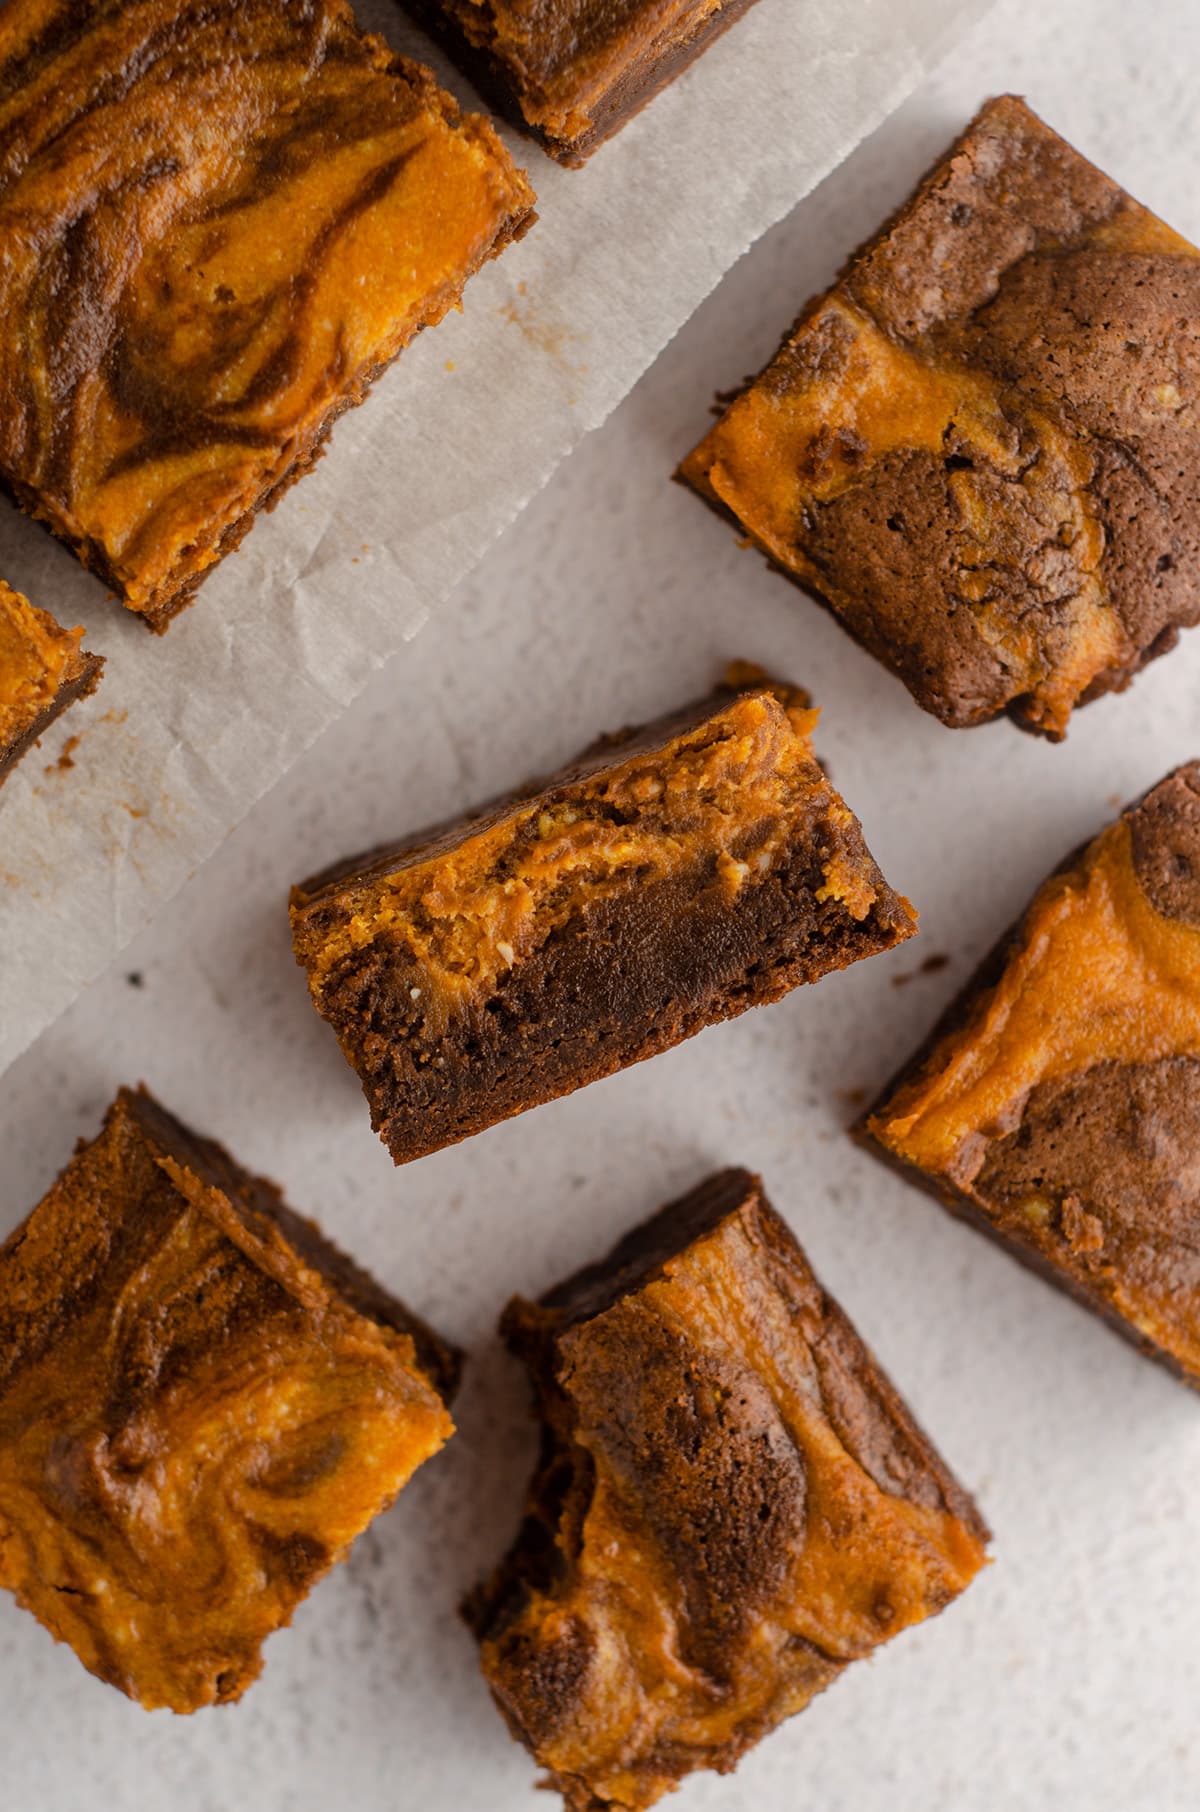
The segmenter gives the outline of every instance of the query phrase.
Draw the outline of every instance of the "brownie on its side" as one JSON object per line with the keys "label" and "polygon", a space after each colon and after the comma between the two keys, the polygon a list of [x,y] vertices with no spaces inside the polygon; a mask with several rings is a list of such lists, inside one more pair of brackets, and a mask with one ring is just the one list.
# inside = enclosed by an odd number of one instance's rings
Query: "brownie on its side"
{"label": "brownie on its side", "polygon": [[682,73],[711,43],[747,12],[754,0],[492,0],[484,7],[475,0],[401,0],[401,4],[440,42],[494,106],[563,165],[577,167]]}
{"label": "brownie on its side", "polygon": [[458,303],[466,279],[530,223],[534,194],[485,119],[460,112],[428,72],[359,30],[347,0],[124,0],[7,0],[0,24],[0,481],[155,629],[162,629],[268,504],[311,467],[336,416],[363,399],[371,383],[414,335]]}
{"label": "brownie on its side", "polygon": [[532,1373],[543,1423],[543,1450],[520,1536],[492,1580],[469,1600],[466,1613],[481,1642],[483,1671],[505,1716],[575,1812],[640,1812],[696,1768],[732,1769],[748,1748],[882,1642],[947,1606],[984,1565],[987,1528],[836,1305],[822,1291],[796,1242],[751,1175],[735,1169],[714,1177],[626,1238],[609,1257],[535,1303],[512,1302],[501,1327]]}
{"label": "brownie on its side", "polygon": [[238,1698],[261,1670],[261,1642],[289,1620],[294,1607],[454,1430],[444,1403],[457,1381],[457,1355],[282,1202],[275,1186],[244,1173],[221,1148],[188,1132],[145,1093],[121,1091],[97,1140],[80,1148],[49,1194],[0,1249],[0,1581],[94,1672],[146,1706],[185,1712]]}
{"label": "brownie on its side", "polygon": [[672,717],[607,740],[554,778],[485,811],[339,865],[292,890],[293,943],[318,1011],[332,1025],[365,1090],[375,1125],[397,1163],[418,1157],[674,1045],[705,1027],[899,942],[915,930],[913,909],[889,887],[866,849],[858,823],[826,778],[809,745],[816,716],[801,693],[734,671],[746,684],[722,689]]}
{"label": "brownie on its side", "polygon": [[733,404],[681,467],[680,476],[743,528],[774,563],[828,604],[849,632],[905,683],[918,703],[954,728],[1009,713],[1020,726],[1060,739],[1075,705],[1126,685],[1144,663],[1173,646],[1180,628],[1200,621],[1200,258],[1193,247],[1125,194],[1011,96],[992,101],[894,219],[850,263],[833,289],[808,306],[772,364]]}
{"label": "brownie on its side", "polygon": [[83,629],[64,630],[48,612],[39,609],[0,580],[0,787],[14,766],[64,710],[96,689],[104,664],[103,658],[82,651]]}
{"label": "brownie on its side", "polygon": [[1147,1352],[1200,1386],[1200,831],[1200,763],[1171,774],[1053,875],[865,1122],[866,1130],[886,1153],[912,1169],[950,1208],[1003,1241],[1014,1254],[1100,1313]]}

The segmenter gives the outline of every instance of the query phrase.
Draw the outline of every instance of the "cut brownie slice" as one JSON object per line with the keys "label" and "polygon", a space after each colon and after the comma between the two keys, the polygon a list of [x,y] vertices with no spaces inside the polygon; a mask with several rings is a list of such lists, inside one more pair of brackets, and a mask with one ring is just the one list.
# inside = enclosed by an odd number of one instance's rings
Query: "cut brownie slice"
{"label": "cut brownie slice", "polygon": [[104,664],[103,659],[82,651],[83,628],[64,630],[48,612],[39,609],[0,580],[0,783],[64,710],[96,689]]}
{"label": "cut brownie slice", "polygon": [[749,9],[754,0],[549,0],[488,0],[400,0],[403,5],[436,37],[487,97],[514,124],[537,139],[551,156],[564,165],[577,166],[635,115]]}
{"label": "cut brownie slice", "polygon": [[543,1449],[521,1534],[492,1581],[469,1601],[466,1612],[482,1643],[484,1673],[515,1735],[527,1744],[575,1812],[647,1808],[694,1768],[732,1769],[747,1749],[834,1680],[848,1664],[952,1602],[983,1566],[988,1532],[969,1496],[954,1480],[838,1307],[824,1294],[793,1237],[746,1171],[726,1171],[664,1210],[597,1264],[535,1303],[514,1301],[501,1326],[532,1371],[543,1422]]}
{"label": "cut brownie slice", "polygon": [[53,529],[156,630],[185,604],[212,565],[239,542],[259,510],[311,467],[336,416],[356,402],[414,334],[457,304],[468,277],[531,221],[533,193],[484,118],[462,114],[425,69],[393,55],[383,41],[360,31],[346,0],[216,0],[182,7],[177,0],[11,0],[0,14],[0,476],[21,505]]}
{"label": "cut brownie slice", "polygon": [[143,1092],[121,1091],[97,1140],[82,1147],[47,1196],[0,1250],[0,1580],[56,1637],[69,1643],[87,1668],[144,1705],[184,1712],[237,1699],[261,1671],[261,1644],[454,1429],[443,1402],[456,1383],[457,1355],[284,1204],[273,1185],[245,1174],[221,1148],[190,1133]]}
{"label": "cut brownie slice", "polygon": [[1005,1242],[1011,1251],[1101,1313],[1148,1352],[1200,1385],[1200,901],[1200,763],[1171,774],[1048,880],[869,1118],[866,1128],[886,1153],[908,1166],[952,1208]]}
{"label": "cut brownie slice", "polygon": [[912,908],[891,890],[866,849],[858,823],[825,777],[809,746],[816,717],[802,693],[748,677],[744,689],[725,688],[676,715],[611,739],[544,784],[475,815],[346,862],[292,890],[293,940],[317,1009],[333,1026],[366,1091],[374,1123],[398,1163],[422,1155],[674,1045],[702,1028],[900,942],[916,929]]}
{"label": "cut brownie slice", "polygon": [[908,204],[850,264],[833,290],[809,306],[770,367],[742,394],[684,463],[679,475],[744,528],[771,560],[828,604],[851,633],[905,682],[917,701],[951,727],[973,725],[1007,710],[1020,725],[1059,739],[1076,704],[1125,686],[1143,663],[1174,645],[1179,628],[1200,620],[1200,259],[1194,249],[1081,157],[1013,97],[991,102]]}

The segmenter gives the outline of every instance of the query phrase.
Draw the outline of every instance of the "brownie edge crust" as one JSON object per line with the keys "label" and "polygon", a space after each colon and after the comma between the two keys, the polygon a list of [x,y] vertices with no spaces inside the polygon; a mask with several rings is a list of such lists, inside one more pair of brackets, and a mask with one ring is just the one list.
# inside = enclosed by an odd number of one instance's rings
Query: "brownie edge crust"
{"label": "brownie edge crust", "polygon": [[238,1699],[261,1671],[263,1643],[454,1430],[446,1405],[457,1381],[459,1355],[284,1203],[274,1186],[243,1171],[221,1147],[190,1132],[143,1091],[121,1090],[97,1138],[84,1144],[32,1214],[0,1248],[0,1583],[93,1673],[147,1707],[184,1713]]}
{"label": "brownie edge crust", "polygon": [[1200,762],[1170,774],[1053,873],[863,1121],[858,1133],[879,1153],[1020,1260],[1103,1317],[1110,1326],[1195,1387],[1200,1386],[1200,859]]}
{"label": "brownie edge crust", "polygon": [[594,0],[553,0],[533,17],[520,0],[500,0],[485,11],[470,0],[401,0],[405,10],[420,22],[501,114],[563,166],[578,168],[749,11],[755,0],[624,0],[605,6]]}
{"label": "brownie edge crust", "polygon": [[396,1162],[408,1161],[671,1047],[701,1029],[904,940],[916,929],[913,910],[887,883],[867,850],[860,827],[811,754],[814,713],[795,690],[747,677],[670,717],[609,739],[554,777],[477,814],[338,865],[292,891],[293,943],[317,1010],[329,1022],[362,1083],[376,1126]]}
{"label": "brownie edge crust", "polygon": [[464,1612],[482,1644],[482,1669],[505,1718],[576,1812],[642,1812],[696,1768],[729,1772],[751,1746],[879,1644],[947,1606],[985,1565],[988,1531],[969,1495],[958,1485],[838,1308],[821,1289],[794,1238],[746,1171],[718,1174],[629,1236],[610,1255],[541,1299],[510,1303],[501,1328],[531,1373],[543,1426],[542,1451],[520,1536],[492,1579],[470,1598]]}
{"label": "brownie edge crust", "polygon": [[1008,713],[1020,727],[1061,739],[1074,707],[1125,685],[1200,617],[1200,257],[1192,246],[1075,151],[1014,96],[990,101],[906,204],[848,264],[831,290],[807,306],[770,366],[737,396],[677,474],[820,602],[944,724],[962,728]]}

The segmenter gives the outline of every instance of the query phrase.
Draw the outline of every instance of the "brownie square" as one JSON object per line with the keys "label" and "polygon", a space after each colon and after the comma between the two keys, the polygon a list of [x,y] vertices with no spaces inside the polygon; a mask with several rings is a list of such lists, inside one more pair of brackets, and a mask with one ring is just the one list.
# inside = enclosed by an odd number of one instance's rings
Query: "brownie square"
{"label": "brownie square", "polygon": [[0,1582],[94,1673],[146,1706],[184,1712],[237,1699],[261,1671],[261,1644],[454,1430],[444,1403],[457,1381],[456,1354],[283,1203],[274,1185],[244,1173],[220,1147],[187,1131],[144,1092],[121,1091],[96,1141],[83,1145],[42,1202],[0,1250]]}
{"label": "brownie square", "polygon": [[103,659],[82,651],[83,629],[64,630],[52,616],[0,581],[0,787],[17,762],[71,704],[94,692],[104,665]]}
{"label": "brownie square", "polygon": [[970,1497],[955,1481],[837,1305],[824,1293],[790,1231],[766,1201],[759,1179],[735,1169],[714,1177],[626,1238],[603,1263],[583,1271],[540,1301],[510,1303],[501,1328],[532,1374],[543,1426],[542,1451],[520,1536],[492,1580],[468,1602],[467,1615],[481,1641],[483,1671],[505,1717],[575,1812],[648,1808],[695,1768],[733,1769],[746,1750],[878,1645],[949,1605],[984,1565],[988,1531]]}
{"label": "brownie square", "polygon": [[1195,249],[1100,173],[1012,96],[990,102],[903,209],[803,314],[771,366],[739,396],[681,467],[680,476],[746,532],[777,566],[823,601],[857,640],[904,681],[918,703],[954,728],[1008,713],[1022,727],[1061,739],[1073,707],[1126,684],[1200,617],[1200,448],[1195,423],[1200,384],[1200,266]]}
{"label": "brownie square", "polygon": [[876,1144],[945,1202],[1195,1385],[1200,1383],[1200,901],[1200,763],[1170,774],[1046,881],[1017,925],[1002,939],[922,1049],[886,1091],[865,1125]]}
{"label": "brownie square", "polygon": [[404,7],[436,38],[494,106],[563,165],[579,167],[749,9],[754,0],[490,0],[485,7],[476,0],[400,0]]}
{"label": "brownie square", "polygon": [[533,193],[485,119],[460,112],[427,71],[360,30],[346,0],[125,0],[8,0],[0,27],[0,481],[155,629],[162,629],[266,506],[313,465],[335,417],[356,402],[408,341],[458,302],[467,278],[531,222]]}
{"label": "brownie square", "polygon": [[292,891],[294,948],[317,1009],[334,1029],[367,1094],[374,1124],[397,1163],[420,1156],[672,1046],[707,1026],[904,940],[916,929],[912,908],[889,887],[865,846],[859,825],[816,761],[809,742],[816,718],[804,695],[738,669],[735,684],[643,729],[608,738],[554,777],[482,811],[333,867]]}

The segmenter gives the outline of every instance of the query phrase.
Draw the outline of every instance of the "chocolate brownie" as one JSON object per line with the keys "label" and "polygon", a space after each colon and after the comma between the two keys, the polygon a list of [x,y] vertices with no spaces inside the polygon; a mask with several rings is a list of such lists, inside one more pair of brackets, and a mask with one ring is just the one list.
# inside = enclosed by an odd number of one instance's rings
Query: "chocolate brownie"
{"label": "chocolate brownie", "polygon": [[955,728],[1009,713],[1020,726],[1061,739],[1073,707],[1126,684],[1200,617],[1200,444],[1194,427],[1200,386],[1200,261],[1194,248],[1124,193],[1011,96],[990,102],[898,215],[850,263],[833,289],[808,306],[772,364],[732,405],[681,467],[680,476],[742,528],[776,565],[827,604],[853,636],[904,681],[919,704]]}
{"label": "chocolate brownie", "polygon": [[531,1371],[543,1425],[542,1453],[520,1536],[492,1580],[468,1602],[467,1615],[482,1644],[483,1671],[514,1734],[529,1747],[574,1812],[648,1808],[693,1769],[732,1770],[747,1749],[878,1645],[946,1607],[985,1564],[986,1526],[835,1303],[825,1293],[755,1177],[734,1169],[714,1177],[628,1237],[610,1255],[537,1302],[513,1301],[501,1327]]}
{"label": "chocolate brownie", "polygon": [[811,753],[815,716],[803,694],[736,670],[734,685],[645,728],[612,738],[549,780],[478,813],[337,865],[292,890],[294,948],[318,1011],[332,1025],[365,1090],[374,1123],[397,1163],[422,1155],[674,1045],[695,1032],[903,940],[916,928],[912,908],[890,888],[866,849],[859,826]]}
{"label": "chocolate brownie", "polygon": [[39,609],[0,580],[0,786],[16,764],[65,709],[96,689],[104,664],[103,659],[82,651],[83,629],[64,630],[48,612]]}
{"label": "chocolate brownie", "polygon": [[496,108],[562,164],[578,167],[750,9],[753,0],[492,0],[484,7],[475,0],[401,0],[401,4],[439,41]]}
{"label": "chocolate brownie", "polygon": [[1050,877],[915,1058],[889,1087],[866,1123],[866,1132],[946,1202],[1194,1384],[1200,1384],[1200,763],[1171,774]]}
{"label": "chocolate brownie", "polygon": [[346,0],[9,0],[0,16],[0,481],[155,629],[162,629],[268,504],[315,463],[331,426],[415,334],[458,303],[467,278],[530,223],[534,195],[486,120],[459,111],[427,71],[361,31]]}
{"label": "chocolate brownie", "polygon": [[95,1141],[84,1145],[25,1223],[0,1248],[0,1582],[94,1673],[146,1706],[185,1712],[238,1699],[261,1670],[261,1645],[454,1429],[444,1405],[457,1380],[458,1355],[284,1204],[275,1186],[245,1173],[222,1148],[191,1133],[142,1091],[122,1090]]}

